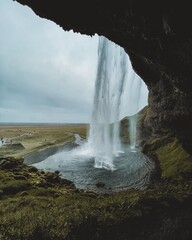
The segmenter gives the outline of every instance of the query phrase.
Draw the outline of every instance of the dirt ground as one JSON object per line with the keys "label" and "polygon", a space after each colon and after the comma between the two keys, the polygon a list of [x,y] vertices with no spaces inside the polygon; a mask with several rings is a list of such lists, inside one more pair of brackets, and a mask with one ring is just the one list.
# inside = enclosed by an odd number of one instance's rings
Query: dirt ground
{"label": "dirt ground", "polygon": [[65,143],[73,141],[75,132],[81,136],[81,137],[86,138],[88,126],[89,125],[82,124],[78,125],[42,125],[36,126],[38,125],[24,126],[0,126],[0,139],[7,143],[0,148],[0,157],[5,157],[9,156],[18,157],[22,157],[30,153],[41,150],[47,148],[51,146],[57,146],[65,144]]}

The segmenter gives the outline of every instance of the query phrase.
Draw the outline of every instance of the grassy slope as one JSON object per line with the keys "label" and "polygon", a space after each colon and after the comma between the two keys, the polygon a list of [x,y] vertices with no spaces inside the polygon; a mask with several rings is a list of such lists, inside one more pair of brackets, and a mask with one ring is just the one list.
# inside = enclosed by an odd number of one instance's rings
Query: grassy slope
{"label": "grassy slope", "polygon": [[178,180],[183,180],[190,177],[192,174],[192,155],[187,152],[183,147],[180,141],[176,138],[172,137],[170,138],[165,136],[165,138],[159,138],[156,136],[152,136],[151,138],[144,147],[143,149],[144,153],[153,158],[154,154],[157,158],[161,171],[161,178],[163,179]]}
{"label": "grassy slope", "polygon": [[160,164],[162,171],[162,177],[165,178],[181,178],[181,179],[192,172],[192,156],[188,153],[186,151],[182,146],[180,142],[176,139],[173,140],[173,141],[165,145],[158,148],[156,152],[159,160],[160,160]]}
{"label": "grassy slope", "polygon": [[192,223],[192,208],[191,204],[192,196],[192,186],[191,182],[176,182],[172,184],[167,183],[156,185],[145,190],[131,190],[109,195],[99,195],[90,191],[80,191],[74,188],[72,183],[62,179],[56,174],[39,171],[33,167],[27,166],[17,160],[9,159],[1,164],[0,175],[0,240],[32,240],[39,239],[43,240],[60,239],[72,240],[76,239],[115,240],[123,240],[130,239],[134,240],[179,239],[190,239],[192,232],[188,225]]}

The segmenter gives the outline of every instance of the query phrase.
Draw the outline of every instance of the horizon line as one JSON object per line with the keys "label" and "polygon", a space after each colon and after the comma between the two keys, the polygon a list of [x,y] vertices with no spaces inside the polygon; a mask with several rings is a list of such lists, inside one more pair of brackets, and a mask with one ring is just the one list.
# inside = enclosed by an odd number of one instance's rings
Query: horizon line
{"label": "horizon line", "polygon": [[75,123],[73,122],[69,123],[71,122],[66,123],[56,122],[0,122],[0,125],[5,124],[53,124],[66,125],[67,123],[67,125],[71,124],[75,125],[79,124],[77,125],[82,124],[90,124],[88,123]]}

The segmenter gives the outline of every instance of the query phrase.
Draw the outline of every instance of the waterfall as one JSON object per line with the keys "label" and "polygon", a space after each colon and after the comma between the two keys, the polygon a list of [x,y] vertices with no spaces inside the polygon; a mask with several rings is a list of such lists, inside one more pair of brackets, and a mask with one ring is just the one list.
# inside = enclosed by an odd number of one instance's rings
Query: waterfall
{"label": "waterfall", "polygon": [[121,150],[121,146],[119,132],[120,107],[121,105],[121,97],[124,87],[126,78],[127,68],[125,67],[127,64],[127,58],[126,54],[123,49],[119,47],[105,38],[101,36],[99,41],[98,58],[98,64],[97,75],[95,85],[95,92],[91,125],[90,124],[90,129],[89,144],[92,150],[95,157],[95,167],[103,167],[113,169],[113,156],[117,156]]}
{"label": "waterfall", "polygon": [[[88,141],[83,141],[78,134],[75,135],[75,143],[80,145],[73,149],[67,149],[67,147],[53,155],[47,158],[43,161],[34,165],[40,169],[50,170],[54,171],[59,170],[64,177],[74,182],[76,187],[104,192],[109,191],[118,191],[122,189],[133,188],[143,188],[148,184],[153,165],[145,155],[136,150],[137,146],[136,139],[136,133],[137,113],[147,104],[148,92],[147,87],[138,75],[133,70],[128,56],[123,49],[112,42],[103,37],[100,37],[98,51],[98,63],[97,74],[95,84],[95,91],[93,103],[92,119],[90,125]],[[120,133],[120,120],[127,116],[129,120],[130,146],[121,144]],[[95,188],[100,180],[106,186],[103,188]],[[106,171],[111,169],[113,172]]]}
{"label": "waterfall", "polygon": [[[115,169],[114,162],[114,158],[118,157],[122,153],[122,149],[119,132],[120,119],[126,116],[130,116],[137,113],[140,110],[147,104],[148,91],[144,83],[133,70],[128,56],[122,48],[104,37],[100,37],[98,51],[98,62],[97,75],[95,85],[95,91],[93,109],[88,142],[89,148],[95,159],[95,167],[100,168],[105,168],[113,170]],[[133,123],[129,125],[133,127],[132,132],[135,127]],[[132,143],[134,147],[136,143]]]}

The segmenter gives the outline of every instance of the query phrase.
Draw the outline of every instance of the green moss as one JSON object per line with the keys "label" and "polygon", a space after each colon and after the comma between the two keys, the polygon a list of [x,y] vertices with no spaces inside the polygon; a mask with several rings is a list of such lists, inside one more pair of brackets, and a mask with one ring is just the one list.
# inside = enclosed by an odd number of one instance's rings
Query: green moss
{"label": "green moss", "polygon": [[22,191],[27,190],[31,185],[30,181],[22,180],[16,180],[12,178],[6,179],[5,180],[0,182],[0,189],[6,194],[12,194]]}
{"label": "green moss", "polygon": [[[35,189],[28,191],[29,195],[25,196],[16,195],[0,201],[0,213],[1,217],[0,226],[0,233],[2,237],[9,240],[18,239],[22,240],[43,239],[49,240],[50,239],[100,239],[128,239],[125,237],[132,239],[151,239],[143,235],[142,231],[148,232],[152,231],[149,226],[152,224],[154,232],[155,228],[159,229],[158,223],[161,218],[160,216],[167,214],[168,209],[172,208],[171,213],[183,200],[183,198],[177,199],[178,192],[183,191],[183,186],[179,186],[172,189],[172,194],[167,194],[169,187],[162,189],[160,188],[141,191],[137,190],[131,190],[114,194],[107,196],[96,195],[95,198],[87,196],[83,193],[68,192],[56,198],[52,196],[57,189]],[[154,221],[158,225],[154,227]],[[189,197],[189,193],[185,198]],[[137,233],[140,237],[137,238]]]}
{"label": "green moss", "polygon": [[[162,224],[169,219],[173,212],[177,219],[184,213],[192,211],[191,206],[192,186],[190,182],[176,183],[172,186],[168,181],[167,185],[159,184],[150,189],[140,190],[129,190],[109,195],[100,195],[90,191],[78,191],[74,189],[58,183],[46,184],[39,187],[39,182],[46,179],[46,173],[42,174],[38,171],[33,173],[28,170],[31,168],[20,163],[19,168],[4,170],[0,170],[0,187],[4,192],[1,191],[0,210],[0,239],[5,240],[13,240],[17,239],[22,240],[73,240],[81,239],[100,240],[104,239],[119,240],[124,240],[128,239],[137,240],[150,240],[154,230],[158,237],[153,239],[160,239],[161,235],[160,229],[164,229]],[[28,176],[26,180],[15,180],[15,176],[21,176],[28,171]],[[167,239],[176,239],[169,236]],[[183,223],[182,227],[187,225]],[[186,220],[191,224],[190,220]],[[191,204],[184,204],[188,202]]]}
{"label": "green moss", "polygon": [[32,195],[30,196],[45,197],[55,197],[58,192],[55,188],[55,190],[50,188],[40,188],[36,187],[38,188],[34,188],[28,191],[28,194]]}
{"label": "green moss", "polygon": [[183,178],[183,176],[187,173],[192,173],[192,156],[185,151],[179,141],[175,139],[170,143],[161,147],[156,151],[160,164],[162,171],[162,177],[165,178]]}

